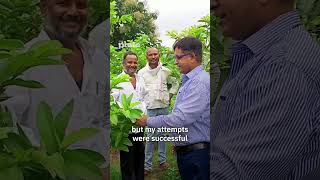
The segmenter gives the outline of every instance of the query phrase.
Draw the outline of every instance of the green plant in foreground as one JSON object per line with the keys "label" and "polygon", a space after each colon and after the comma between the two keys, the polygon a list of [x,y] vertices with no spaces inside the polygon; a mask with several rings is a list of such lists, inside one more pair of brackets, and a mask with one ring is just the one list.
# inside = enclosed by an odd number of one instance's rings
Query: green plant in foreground
{"label": "green plant in foreground", "polygon": [[[24,80],[19,77],[21,75],[30,68],[41,65],[60,65],[65,64],[61,61],[59,61],[49,58],[49,56],[53,56],[67,54],[71,52],[70,50],[63,48],[61,44],[57,41],[45,41],[34,44],[28,51],[24,51],[24,45],[22,41],[14,39],[0,39],[0,103],[5,101],[11,98],[6,95],[5,91],[8,86],[19,86],[29,88],[43,88],[43,85],[36,81],[28,80]],[[11,121],[11,115],[6,107],[0,104],[0,127],[12,127],[13,125]]]}
{"label": "green plant in foreground", "polygon": [[[121,105],[113,100],[113,98],[111,95],[110,107],[111,135],[110,133],[111,139],[111,147],[121,150],[126,151],[128,151],[128,146],[132,146],[132,142],[129,140],[128,135],[132,127],[136,120],[137,119],[141,117],[143,112],[139,109],[134,108],[141,103],[139,102],[132,103],[132,96],[131,94],[128,98],[126,95],[122,95],[121,98]],[[128,82],[129,80],[129,76],[127,75],[122,75],[120,76],[115,76],[111,77],[111,89],[121,89],[123,88],[117,86],[119,83],[124,82]]]}
{"label": "green plant in foreground", "polygon": [[73,101],[70,101],[61,111],[56,117],[53,117],[51,109],[44,101],[40,103],[37,113],[37,127],[39,131],[41,142],[40,147],[32,145],[30,141],[18,123],[18,133],[14,132],[13,127],[1,127],[0,132],[1,136],[0,141],[0,179],[8,179],[12,180],[19,179],[35,179],[39,178],[44,179],[67,179],[71,178],[96,179],[102,179],[99,168],[104,162],[104,157],[97,152],[85,149],[66,149],[72,144],[76,142],[90,137],[98,133],[98,130],[93,128],[83,128],[65,135],[65,131],[72,113],[73,105]]}
{"label": "green plant in foreground", "polygon": [[[17,123],[15,128],[12,120],[11,115],[6,106],[0,104],[0,179],[20,180],[49,179],[87,179],[91,180],[96,179],[102,179],[99,166],[105,162],[103,156],[94,151],[83,149],[68,149],[68,147],[76,142],[90,137],[98,133],[98,130],[93,128],[83,128],[66,135],[65,132],[67,126],[73,109],[73,101],[70,101],[60,112],[56,117],[53,117],[51,109],[45,102],[41,102],[38,108],[37,115],[37,126],[40,136],[40,147],[33,145],[24,132],[22,127]],[[24,47],[22,41],[16,40],[0,39],[0,102],[4,102],[10,98],[5,93],[6,88],[13,85],[31,88],[43,88],[43,85],[36,81],[24,80],[18,77],[27,70],[33,67],[41,65],[61,65],[64,61],[57,61],[48,57],[71,53],[71,51],[62,47],[58,41],[47,41],[36,43],[27,51],[23,51]]]}

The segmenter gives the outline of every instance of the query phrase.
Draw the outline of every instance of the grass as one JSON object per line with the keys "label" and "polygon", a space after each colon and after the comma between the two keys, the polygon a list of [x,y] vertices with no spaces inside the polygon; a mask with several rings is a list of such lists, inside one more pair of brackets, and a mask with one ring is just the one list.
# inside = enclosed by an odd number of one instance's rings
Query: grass
{"label": "grass", "polygon": [[[155,144],[155,149],[153,155],[153,169],[149,175],[145,177],[145,180],[180,180],[180,178],[178,170],[176,161],[176,157],[172,152],[172,143],[168,142],[166,144],[166,154],[167,160],[170,164],[170,168],[166,170],[161,170],[158,168],[157,155],[157,147]],[[110,169],[111,173],[110,176],[112,180],[121,180],[120,163],[119,152],[114,150],[111,150],[110,156]]]}

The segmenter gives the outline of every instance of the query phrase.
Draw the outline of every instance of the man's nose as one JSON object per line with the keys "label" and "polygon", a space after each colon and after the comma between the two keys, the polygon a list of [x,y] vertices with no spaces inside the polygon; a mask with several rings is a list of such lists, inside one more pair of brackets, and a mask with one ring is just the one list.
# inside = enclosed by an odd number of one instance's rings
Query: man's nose
{"label": "man's nose", "polygon": [[67,14],[70,15],[74,15],[78,13],[78,8],[75,2],[71,3],[70,7],[68,9]]}

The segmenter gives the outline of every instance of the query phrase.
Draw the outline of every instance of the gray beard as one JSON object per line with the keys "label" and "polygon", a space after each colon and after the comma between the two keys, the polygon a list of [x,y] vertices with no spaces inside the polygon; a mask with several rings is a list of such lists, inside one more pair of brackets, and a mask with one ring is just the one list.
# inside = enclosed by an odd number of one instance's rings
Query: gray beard
{"label": "gray beard", "polygon": [[46,16],[44,20],[44,28],[45,30],[50,32],[53,35],[60,40],[70,41],[74,41],[78,39],[81,33],[82,32],[78,33],[67,33],[59,31],[56,27],[52,25],[51,19],[47,16]]}
{"label": "gray beard", "polygon": [[124,68],[124,72],[129,75],[133,75],[137,72],[135,71],[128,71],[125,69]]}

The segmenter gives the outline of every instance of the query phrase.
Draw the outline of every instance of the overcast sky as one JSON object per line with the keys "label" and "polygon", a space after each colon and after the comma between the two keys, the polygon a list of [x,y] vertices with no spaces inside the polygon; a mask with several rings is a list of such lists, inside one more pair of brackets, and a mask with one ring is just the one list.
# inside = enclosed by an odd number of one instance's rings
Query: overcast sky
{"label": "overcast sky", "polygon": [[160,36],[159,38],[163,41],[162,45],[172,47],[174,40],[166,36],[165,37],[166,31],[176,29],[174,30],[180,31],[186,28],[198,23],[197,21],[202,17],[209,14],[210,10],[210,0],[138,0],[142,2],[146,1],[148,9],[152,12],[158,12],[158,18],[155,22],[157,26],[157,31]]}

